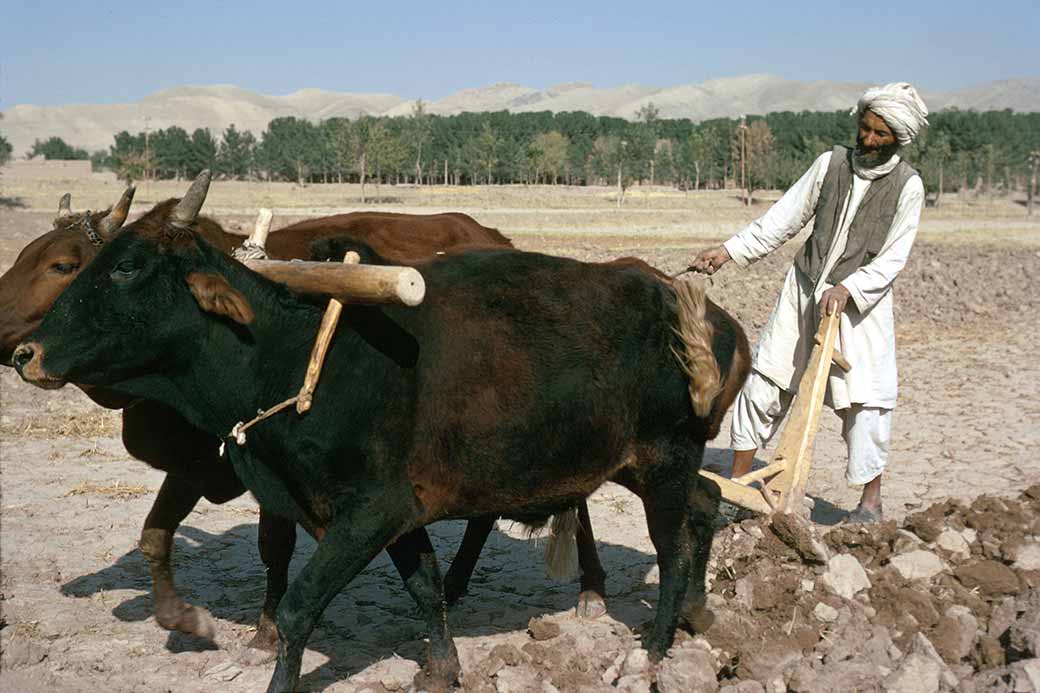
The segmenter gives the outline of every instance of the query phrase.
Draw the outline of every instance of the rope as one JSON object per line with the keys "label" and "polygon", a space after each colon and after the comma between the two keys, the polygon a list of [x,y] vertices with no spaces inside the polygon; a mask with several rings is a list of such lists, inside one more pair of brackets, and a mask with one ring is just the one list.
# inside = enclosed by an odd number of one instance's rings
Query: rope
{"label": "rope", "polygon": [[67,228],[83,227],[81,228],[90,241],[92,245],[99,247],[103,245],[105,241],[93,226],[91,218],[92,211],[87,210],[79,220]]}
{"label": "rope", "polygon": [[263,260],[269,258],[263,245],[255,243],[247,239],[242,245],[234,250],[232,256],[236,259],[243,262],[250,260]]}
{"label": "rope", "polygon": [[254,425],[271,416],[296,403],[300,397],[297,395],[278,404],[268,410],[258,409],[258,415],[248,422],[239,422],[234,425],[227,437],[235,439],[236,442],[240,447],[246,443],[246,437],[245,432]]}

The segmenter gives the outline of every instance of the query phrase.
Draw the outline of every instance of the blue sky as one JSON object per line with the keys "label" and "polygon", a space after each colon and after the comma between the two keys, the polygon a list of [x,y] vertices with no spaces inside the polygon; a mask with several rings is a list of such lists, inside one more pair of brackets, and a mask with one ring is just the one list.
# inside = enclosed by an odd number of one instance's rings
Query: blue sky
{"label": "blue sky", "polygon": [[134,101],[163,88],[186,84],[232,84],[266,94],[283,94],[309,87],[345,92],[379,92],[435,100],[460,89],[507,81],[538,88],[579,80],[603,87],[632,83],[661,87],[766,71],[790,79],[882,82],[906,79],[925,89],[952,89],[1000,79],[1040,76],[1040,2],[835,1],[802,3],[732,1],[712,3],[628,0],[624,2],[425,2],[232,2],[210,1],[63,2],[13,0],[4,4],[0,34],[0,111],[17,104],[120,103]]}

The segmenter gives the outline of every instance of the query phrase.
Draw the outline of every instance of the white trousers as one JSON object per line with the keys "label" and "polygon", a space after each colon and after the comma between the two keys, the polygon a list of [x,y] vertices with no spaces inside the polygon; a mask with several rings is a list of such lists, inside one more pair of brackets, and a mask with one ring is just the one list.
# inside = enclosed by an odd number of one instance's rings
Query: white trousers
{"label": "white trousers", "polygon": [[[851,485],[862,485],[874,479],[882,473],[888,463],[891,437],[891,409],[854,405],[834,412],[843,420],[842,435],[848,450],[846,480]],[[787,413],[793,396],[753,369],[734,404],[731,428],[731,447],[737,451],[762,448],[769,442]]]}

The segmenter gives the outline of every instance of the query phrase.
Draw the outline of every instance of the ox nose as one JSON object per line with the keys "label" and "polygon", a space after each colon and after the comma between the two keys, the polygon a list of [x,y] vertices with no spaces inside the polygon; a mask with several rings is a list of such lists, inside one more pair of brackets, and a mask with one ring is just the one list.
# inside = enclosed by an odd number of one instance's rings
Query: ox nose
{"label": "ox nose", "polygon": [[19,372],[32,361],[36,354],[32,344],[21,344],[14,350],[12,357],[12,363]]}
{"label": "ox nose", "polygon": [[65,382],[61,379],[50,376],[44,369],[42,364],[44,351],[41,344],[33,342],[20,344],[12,354],[12,364],[23,379],[39,387],[46,389],[56,389],[62,387]]}

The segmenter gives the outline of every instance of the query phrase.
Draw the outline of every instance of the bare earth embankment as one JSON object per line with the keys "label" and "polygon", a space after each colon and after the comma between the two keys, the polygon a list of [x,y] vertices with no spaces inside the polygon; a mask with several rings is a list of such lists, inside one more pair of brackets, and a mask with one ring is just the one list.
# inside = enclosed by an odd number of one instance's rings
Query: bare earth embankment
{"label": "bare earth embankment", "polygon": [[[884,480],[887,523],[867,530],[838,525],[859,495],[844,483],[844,450],[837,417],[825,414],[809,485],[815,534],[759,518],[719,527],[712,564],[711,625],[702,635],[681,637],[658,674],[660,690],[795,691],[872,690],[1040,690],[1040,458],[1040,367],[1035,358],[1035,288],[1040,269],[1040,219],[1028,220],[1021,205],[1007,200],[967,203],[950,196],[941,210],[927,209],[915,251],[896,287],[901,387],[890,468]],[[154,623],[147,568],[135,543],[162,476],[126,454],[119,440],[119,413],[99,409],[72,387],[49,393],[29,387],[6,367],[0,373],[0,438],[1,686],[4,691],[254,691],[266,686],[273,664],[249,665],[239,659],[255,625],[265,583],[256,545],[256,505],[248,496],[219,507],[203,501],[177,534],[175,568],[183,596],[210,610],[218,622],[215,646],[163,631]],[[469,691],[648,690],[650,680],[637,638],[656,601],[657,569],[638,498],[608,484],[591,499],[592,516],[608,578],[608,615],[589,623],[574,616],[577,583],[556,583],[543,574],[540,542],[526,540],[522,529],[502,522],[477,567],[470,593],[450,614]],[[765,201],[745,211],[729,193],[633,192],[619,212],[608,189],[522,188],[384,188],[389,202],[364,208],[412,212],[463,211],[511,236],[520,248],[598,261],[634,254],[670,273],[765,209]],[[423,626],[389,561],[382,555],[333,601],[311,639],[304,660],[304,687],[328,691],[408,689],[423,647]],[[257,207],[274,207],[276,227],[304,217],[359,208],[359,187],[217,183],[203,210],[231,228],[251,226]],[[74,209],[104,207],[119,197],[120,185],[97,180],[49,184],[4,180],[1,195],[16,206],[0,206],[0,271],[6,270],[24,245],[49,228],[61,192],[72,191]],[[712,298],[735,314],[754,341],[768,314],[797,242],[744,272],[729,266],[707,286]],[[142,185],[131,217],[186,189],[186,183]],[[442,523],[430,528],[443,562],[450,558],[462,537],[462,523]],[[729,467],[726,429],[707,452],[706,464]],[[301,534],[294,570],[313,551],[313,541]]]}

